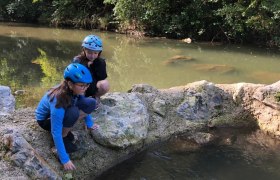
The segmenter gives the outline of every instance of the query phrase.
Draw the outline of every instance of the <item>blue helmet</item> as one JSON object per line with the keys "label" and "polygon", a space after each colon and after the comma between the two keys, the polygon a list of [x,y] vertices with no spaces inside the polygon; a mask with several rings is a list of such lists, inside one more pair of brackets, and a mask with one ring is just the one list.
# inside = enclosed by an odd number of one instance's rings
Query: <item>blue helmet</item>
{"label": "blue helmet", "polygon": [[94,35],[89,35],[87,36],[86,36],[82,43],[82,47],[86,48],[93,51],[102,51],[102,42],[100,38],[98,36]]}
{"label": "blue helmet", "polygon": [[90,71],[84,65],[77,63],[71,63],[73,64],[69,64],[64,71],[64,79],[71,79],[72,82],[77,83],[91,83],[93,80]]}

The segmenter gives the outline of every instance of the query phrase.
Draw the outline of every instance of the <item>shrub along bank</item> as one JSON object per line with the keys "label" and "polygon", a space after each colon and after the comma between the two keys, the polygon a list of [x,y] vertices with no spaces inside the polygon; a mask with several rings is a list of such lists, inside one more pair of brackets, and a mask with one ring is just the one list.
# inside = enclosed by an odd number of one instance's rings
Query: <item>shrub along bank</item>
{"label": "shrub along bank", "polygon": [[2,0],[0,3],[0,19],[3,21],[10,21],[40,23],[46,23],[55,26],[63,26],[79,28],[92,29],[96,28],[104,30],[117,30],[120,32],[130,33],[141,32],[136,35],[163,36],[169,38],[183,38],[190,37],[195,40],[212,41],[219,41],[235,43],[248,43],[259,44],[273,47],[280,47],[280,1],[262,0],[241,1],[233,0],[187,0],[183,1],[177,0],[115,0],[19,0]]}

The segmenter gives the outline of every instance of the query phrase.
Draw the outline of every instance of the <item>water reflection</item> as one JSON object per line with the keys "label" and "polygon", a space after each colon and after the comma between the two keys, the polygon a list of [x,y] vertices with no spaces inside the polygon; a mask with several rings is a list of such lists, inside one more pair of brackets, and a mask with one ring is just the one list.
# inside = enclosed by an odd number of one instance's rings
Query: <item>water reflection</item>
{"label": "water reflection", "polygon": [[[111,91],[119,91],[124,92],[130,89],[133,84],[142,83],[146,83],[158,88],[168,88],[174,86],[184,85],[188,83],[200,80],[207,80],[216,83],[235,83],[240,82],[263,83],[272,83],[278,80],[280,76],[279,70],[280,60],[280,55],[279,51],[274,51],[258,48],[235,46],[213,46],[208,43],[195,43],[189,44],[176,40],[172,40],[157,38],[134,39],[123,35],[105,32],[96,32],[79,30],[63,29],[30,26],[26,25],[1,23],[0,26],[0,45],[2,50],[0,56],[0,84],[10,86],[13,91],[25,89],[28,93],[23,97],[17,97],[18,106],[35,106],[45,90],[60,82],[62,76],[62,72],[65,67],[81,50],[81,41],[87,34],[94,33],[101,37],[104,43],[104,50],[101,55],[106,58],[108,69],[108,79],[111,85]],[[175,60],[171,63],[165,62],[175,57],[189,57],[192,61],[182,60]]]}
{"label": "water reflection", "polygon": [[53,86],[56,82],[57,84],[57,80],[62,79],[62,77],[61,72],[65,69],[61,69],[65,66],[67,66],[67,64],[65,65],[64,66],[60,60],[56,58],[48,58],[48,57],[45,51],[39,48],[38,49],[39,53],[40,51],[40,56],[39,56],[31,62],[34,64],[39,64],[44,75],[41,80],[42,84],[43,84],[46,86]]}
{"label": "water reflection", "polygon": [[225,179],[229,180],[242,179],[252,179],[256,180],[261,179],[280,179],[280,157],[279,155],[280,145],[278,141],[258,131],[254,132],[247,132],[247,131],[223,129],[221,132],[215,132],[215,135],[219,137],[215,144],[195,148],[188,140],[188,138],[184,136],[175,137],[169,140],[168,142],[152,147],[133,158],[128,160],[104,173],[103,175],[98,178],[103,180],[110,179],[144,179],[154,180],[159,179],[174,179],[178,180],[191,179]]}

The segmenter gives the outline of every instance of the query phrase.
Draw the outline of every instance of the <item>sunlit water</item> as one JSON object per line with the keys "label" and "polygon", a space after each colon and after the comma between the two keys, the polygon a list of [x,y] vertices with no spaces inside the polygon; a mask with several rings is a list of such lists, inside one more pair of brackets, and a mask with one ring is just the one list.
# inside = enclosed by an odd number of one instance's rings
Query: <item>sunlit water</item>
{"label": "sunlit water", "polygon": [[[49,28],[15,24],[6,24],[0,24],[0,44],[1,50],[0,59],[1,63],[0,74],[1,75],[0,84],[10,86],[14,92],[17,90],[26,90],[25,95],[17,97],[18,101],[18,106],[35,106],[44,92],[50,87],[58,83],[62,80],[62,73],[67,64],[71,62],[72,58],[81,51],[81,42],[86,35],[93,33],[99,35],[102,39],[104,43],[104,50],[101,55],[107,60],[108,79],[111,86],[111,92],[119,91],[124,92],[130,89],[134,84],[143,83],[149,84],[157,88],[169,88],[175,86],[185,85],[188,83],[201,80],[205,80],[216,83],[235,83],[239,82],[262,83],[268,84],[278,81],[280,76],[279,68],[280,66],[280,51],[261,48],[254,48],[246,46],[228,45],[229,46],[215,45],[211,45],[211,43],[194,43],[188,44],[178,40],[172,40],[156,38],[149,38],[137,39],[114,33],[79,30]],[[186,56],[192,59],[189,61],[178,60],[173,63],[167,62],[175,56]]]}
{"label": "sunlit water", "polygon": [[178,137],[174,137],[167,142],[150,148],[147,150],[124,162],[102,174],[97,180],[156,180],[160,179],[165,180],[247,180],[275,180],[280,179],[280,145],[278,141],[261,134],[259,132],[245,133],[239,130],[223,130],[225,133],[217,133],[222,137],[215,144],[204,146],[200,148],[193,148],[184,136]]}

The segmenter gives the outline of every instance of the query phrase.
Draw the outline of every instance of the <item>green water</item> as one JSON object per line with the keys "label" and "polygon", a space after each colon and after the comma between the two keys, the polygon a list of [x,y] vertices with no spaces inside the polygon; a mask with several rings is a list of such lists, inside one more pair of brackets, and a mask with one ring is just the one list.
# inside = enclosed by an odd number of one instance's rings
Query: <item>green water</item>
{"label": "green water", "polygon": [[213,144],[204,146],[197,148],[192,147],[187,137],[181,136],[172,138],[166,142],[149,148],[145,151],[107,171],[95,180],[160,180],[246,180],[275,180],[280,179],[280,142],[259,132],[243,132],[239,129],[235,130],[223,129],[222,132],[215,134],[221,137]]}
{"label": "green water", "polygon": [[[110,81],[111,88],[111,92],[119,91],[124,92],[130,89],[134,84],[143,83],[149,84],[157,88],[169,88],[175,86],[185,85],[188,83],[201,80],[205,80],[216,83],[235,83],[239,82],[262,83],[269,84],[278,81],[280,76],[279,68],[280,66],[280,51],[239,45],[213,45],[210,43],[194,43],[188,44],[178,40],[172,40],[160,38],[149,38],[137,39],[124,35],[106,32],[101,32],[67,29],[62,29],[32,26],[27,24],[18,24],[2,23],[0,26],[0,45],[1,49],[0,60],[1,64],[0,73],[0,85],[11,86],[13,93],[17,90],[26,90],[25,96],[17,96],[17,107],[35,106],[45,91],[62,80],[62,73],[67,64],[71,62],[72,58],[81,51],[81,42],[86,35],[93,33],[100,36],[104,43],[104,49],[102,55],[107,61],[108,80]],[[185,61],[179,60],[173,63],[166,62],[174,56],[187,56],[192,61]]]}
{"label": "green water", "polygon": [[[111,92],[118,91],[124,92],[130,89],[133,84],[146,83],[158,88],[166,88],[183,85],[196,81],[205,80],[216,83],[236,83],[241,82],[270,84],[279,80],[280,76],[280,51],[263,48],[235,45],[212,45],[208,43],[195,43],[187,44],[181,41],[156,38],[149,38],[137,39],[124,35],[106,32],[98,32],[92,31],[38,27],[25,24],[15,24],[1,23],[0,28],[0,85],[11,86],[13,93],[17,90],[25,90],[24,95],[16,95],[17,107],[34,107],[48,88],[53,86],[62,80],[62,71],[81,50],[81,41],[87,35],[93,33],[100,36],[104,43],[104,50],[101,55],[106,58],[108,74],[111,87]],[[279,148],[265,144],[258,145],[258,141],[248,143],[244,134],[240,140],[231,145],[216,145],[204,147],[195,151],[179,149],[174,149],[174,140],[150,149],[135,157],[136,158],[121,165],[121,169],[114,169],[103,176],[116,179],[212,179],[280,179],[280,165]],[[174,56],[186,56],[192,59],[191,61],[177,61],[173,63],[166,62]],[[118,171],[119,176],[113,172]]]}

